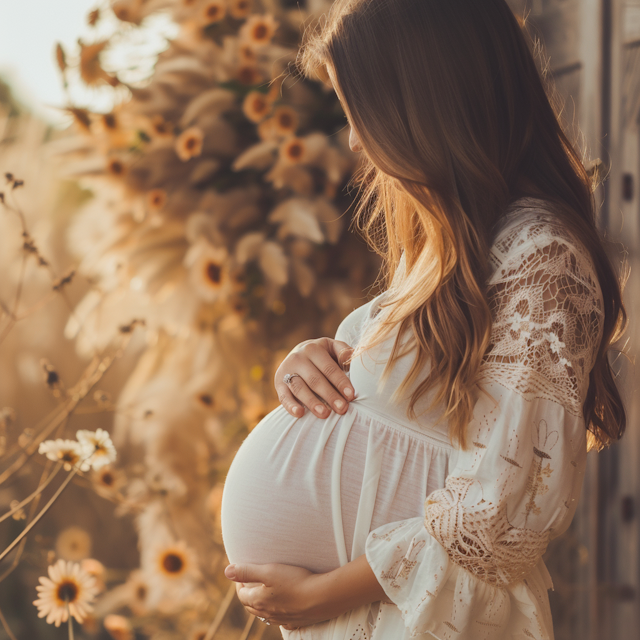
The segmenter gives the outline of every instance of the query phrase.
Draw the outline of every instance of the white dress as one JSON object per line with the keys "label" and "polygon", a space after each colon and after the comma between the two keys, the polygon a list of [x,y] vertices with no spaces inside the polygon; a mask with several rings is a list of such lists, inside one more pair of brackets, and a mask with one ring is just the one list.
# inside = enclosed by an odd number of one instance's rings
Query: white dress
{"label": "white dress", "polygon": [[[547,591],[552,582],[541,558],[550,539],[566,531],[574,514],[586,463],[586,432],[581,410],[602,331],[603,303],[595,271],[588,254],[539,200],[523,199],[509,210],[492,249],[489,295],[493,318],[492,339],[476,395],[473,419],[468,426],[468,450],[458,450],[449,444],[446,422],[434,427],[438,412],[420,415],[429,398],[417,403],[418,423],[408,420],[405,404],[390,404],[389,398],[410,367],[409,354],[398,362],[381,394],[375,389],[394,337],[351,362],[350,377],[357,394],[344,416],[334,413],[323,421],[309,411],[295,419],[279,405],[254,428],[238,451],[227,476],[222,501],[222,533],[230,562],[278,562],[306,567],[313,571],[328,571],[364,554],[392,603],[370,603],[331,620],[294,631],[280,630],[287,640],[399,640],[416,637],[445,640],[552,639],[553,635]],[[355,346],[367,322],[372,322],[383,294],[346,316],[335,337]]]}

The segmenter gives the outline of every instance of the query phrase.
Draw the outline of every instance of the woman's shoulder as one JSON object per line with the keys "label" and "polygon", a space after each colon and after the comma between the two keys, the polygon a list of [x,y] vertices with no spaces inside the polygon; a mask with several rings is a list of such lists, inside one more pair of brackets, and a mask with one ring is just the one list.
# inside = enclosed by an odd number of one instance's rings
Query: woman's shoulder
{"label": "woman's shoulder", "polygon": [[585,279],[596,285],[595,267],[590,253],[580,240],[557,213],[552,203],[538,198],[521,198],[510,205],[502,219],[490,251],[491,282],[493,282],[515,271],[522,275],[529,270],[532,274],[552,270],[557,275],[561,275],[563,270],[570,272],[580,279]]}

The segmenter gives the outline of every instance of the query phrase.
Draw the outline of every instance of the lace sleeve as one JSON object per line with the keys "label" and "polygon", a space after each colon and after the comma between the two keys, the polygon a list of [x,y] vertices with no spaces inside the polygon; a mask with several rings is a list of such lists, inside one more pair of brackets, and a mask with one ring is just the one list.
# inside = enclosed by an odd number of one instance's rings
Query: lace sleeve
{"label": "lace sleeve", "polygon": [[546,590],[551,584],[541,559],[549,540],[566,530],[574,514],[581,488],[586,460],[586,433],[582,412],[590,372],[602,334],[603,302],[595,273],[587,254],[566,235],[545,224],[537,231],[531,226],[510,238],[509,250],[489,281],[489,298],[493,316],[492,339],[484,363],[468,433],[469,448],[459,452],[455,467],[443,487],[426,497],[424,516],[383,526],[368,534],[366,557],[389,597],[399,607],[412,636],[429,631],[437,637],[471,640],[510,637],[553,638]]}

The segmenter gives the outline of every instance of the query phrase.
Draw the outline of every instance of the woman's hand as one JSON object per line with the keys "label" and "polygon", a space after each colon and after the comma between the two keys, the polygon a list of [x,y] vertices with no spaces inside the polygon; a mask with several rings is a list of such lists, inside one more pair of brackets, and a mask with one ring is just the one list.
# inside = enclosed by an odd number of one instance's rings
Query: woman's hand
{"label": "woman's hand", "polygon": [[[325,337],[300,343],[289,353],[275,373],[274,383],[281,403],[288,412],[296,418],[304,415],[305,407],[311,409],[317,417],[328,418],[332,410],[324,405],[324,401],[339,414],[346,413],[349,401],[354,398],[355,392],[348,377],[343,373],[349,366],[345,363],[354,349],[344,342]],[[283,381],[283,376],[288,373],[298,373],[287,386]]]}
{"label": "woman's hand", "polygon": [[266,564],[243,564],[227,565],[224,576],[235,581],[238,597],[249,613],[265,619],[271,624],[277,624],[291,630],[335,618],[350,610],[365,604],[379,601],[392,604],[367,561],[365,554],[329,572],[315,574],[301,567],[274,563]]}
{"label": "woman's hand", "polygon": [[315,574],[301,567],[271,563],[269,564],[247,564],[229,565],[225,570],[225,576],[230,579],[236,581],[236,590],[239,599],[248,612],[273,625],[280,625],[289,631],[339,616],[343,611],[332,612],[318,602],[317,580],[323,574]]}

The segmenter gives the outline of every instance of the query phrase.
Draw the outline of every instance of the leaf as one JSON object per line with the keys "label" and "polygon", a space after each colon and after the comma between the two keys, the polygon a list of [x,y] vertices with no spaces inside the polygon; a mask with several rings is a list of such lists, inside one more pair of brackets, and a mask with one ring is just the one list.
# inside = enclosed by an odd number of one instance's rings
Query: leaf
{"label": "leaf", "polygon": [[244,264],[249,261],[257,258],[261,246],[265,240],[265,232],[257,231],[246,234],[237,242],[235,250],[235,257],[239,264]]}
{"label": "leaf", "polygon": [[315,287],[316,282],[316,278],[315,274],[308,264],[302,260],[297,258],[292,260],[292,270],[294,279],[297,287],[300,293],[303,297],[308,297]]}
{"label": "leaf", "polygon": [[301,198],[292,198],[278,205],[268,216],[268,220],[272,222],[280,222],[281,226],[278,230],[278,238],[282,239],[290,235],[306,238],[316,243],[320,243],[324,242],[324,236],[317,219],[313,212],[313,203],[308,200]]}
{"label": "leaf", "polygon": [[260,251],[259,264],[266,278],[278,285],[283,285],[287,283],[288,279],[288,260],[280,244],[272,241],[265,241]]}
{"label": "leaf", "polygon": [[232,170],[237,171],[247,168],[251,168],[259,170],[263,170],[272,165],[276,158],[274,153],[278,146],[276,142],[272,141],[263,141],[252,146],[247,149],[235,159],[232,165]]}
{"label": "leaf", "polygon": [[206,110],[208,114],[213,112],[220,113],[233,107],[236,101],[236,97],[234,93],[228,90],[219,88],[215,88],[202,93],[189,102],[179,122],[179,127],[184,128],[197,119],[200,114]]}

